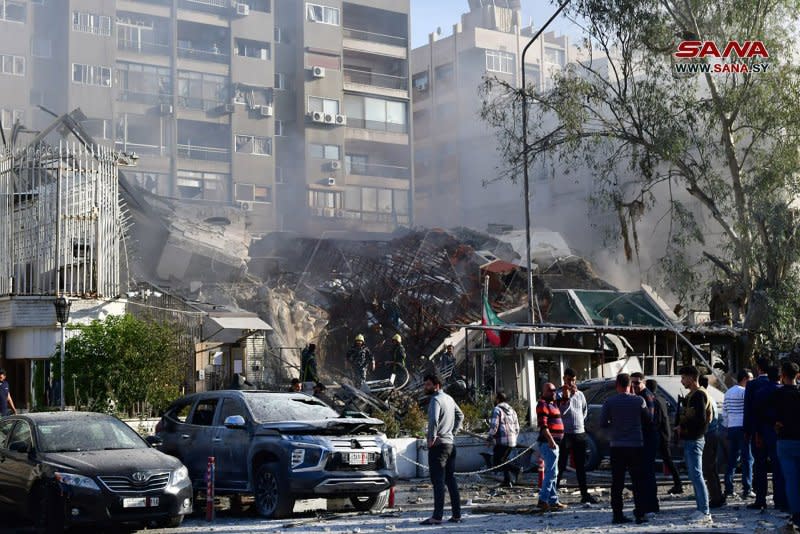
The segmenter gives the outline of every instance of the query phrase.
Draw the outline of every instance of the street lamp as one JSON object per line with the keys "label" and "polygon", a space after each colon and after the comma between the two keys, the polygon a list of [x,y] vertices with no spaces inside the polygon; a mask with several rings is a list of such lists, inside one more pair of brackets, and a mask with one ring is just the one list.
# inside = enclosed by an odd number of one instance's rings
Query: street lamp
{"label": "street lamp", "polygon": [[65,399],[64,378],[65,370],[64,366],[65,348],[65,328],[68,321],[71,303],[64,297],[60,296],[55,300],[54,304],[56,312],[56,317],[61,326],[60,362],[60,403],[61,411],[65,411]]}
{"label": "street lamp", "polygon": [[527,97],[526,93],[525,56],[529,48],[561,12],[566,7],[570,0],[565,0],[548,20],[531,38],[523,50],[521,58],[522,76],[522,136],[525,214],[526,236],[526,259],[528,300],[528,323],[532,325],[534,321],[533,304],[533,282],[531,252],[530,206],[530,190],[529,186],[527,126],[528,120]]}

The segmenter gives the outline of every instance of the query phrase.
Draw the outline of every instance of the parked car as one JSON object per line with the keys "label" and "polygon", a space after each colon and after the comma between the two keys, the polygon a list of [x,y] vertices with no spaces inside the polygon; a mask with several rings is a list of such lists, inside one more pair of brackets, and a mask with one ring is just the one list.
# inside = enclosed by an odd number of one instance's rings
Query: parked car
{"label": "parked car", "polygon": [[186,465],[196,490],[204,489],[208,458],[215,457],[215,488],[217,494],[253,494],[257,511],[261,516],[277,518],[290,515],[296,498],[349,498],[357,510],[383,510],[388,499],[388,489],[394,485],[397,478],[395,451],[378,428],[384,423],[377,419],[342,416],[318,399],[303,394],[254,391],[214,391],[190,395],[180,399],[168,408],[155,429],[161,450],[181,460]]}
{"label": "parked car", "polygon": [[[586,465],[588,470],[595,469],[610,452],[609,437],[609,429],[602,427],[600,419],[602,406],[605,401],[616,393],[615,377],[588,380],[578,384],[578,388],[583,392],[586,397],[588,406],[588,414],[585,424],[587,435],[587,454]],[[680,376],[655,376],[658,384],[657,396],[665,400],[667,406],[669,422],[674,426],[678,405],[678,398],[687,396],[689,392],[681,385]],[[724,395],[717,387],[709,386],[709,392],[721,411]],[[673,457],[678,458],[683,458],[683,449],[674,443],[671,448]]]}
{"label": "parked car", "polygon": [[192,512],[192,490],[186,468],[176,459],[154,449],[125,423],[112,416],[87,412],[51,412],[11,416],[0,420],[0,505],[34,521],[48,532],[59,532],[69,525],[95,526],[116,523],[178,527],[185,515]]}

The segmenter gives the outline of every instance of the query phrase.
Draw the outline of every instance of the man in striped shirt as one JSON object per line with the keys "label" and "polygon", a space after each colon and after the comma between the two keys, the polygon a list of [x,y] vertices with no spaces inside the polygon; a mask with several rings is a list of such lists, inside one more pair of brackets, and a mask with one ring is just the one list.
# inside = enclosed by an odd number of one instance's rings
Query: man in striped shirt
{"label": "man in striped shirt", "polygon": [[723,420],[725,424],[725,440],[727,444],[728,456],[725,477],[725,495],[730,496],[734,495],[733,478],[738,460],[741,456],[742,474],[742,495],[743,499],[756,496],[752,492],[752,475],[753,459],[751,454],[750,445],[745,439],[743,422],[745,389],[748,382],[753,379],[753,373],[748,369],[742,369],[737,376],[738,383],[732,387],[725,393],[723,407]]}
{"label": "man in striped shirt", "polygon": [[538,508],[543,511],[563,510],[566,506],[558,501],[557,483],[558,469],[559,444],[564,434],[564,427],[559,409],[555,402],[557,387],[551,383],[546,383],[543,387],[542,396],[537,405],[536,410],[539,433],[538,439],[540,454],[544,462],[544,476],[538,500]]}

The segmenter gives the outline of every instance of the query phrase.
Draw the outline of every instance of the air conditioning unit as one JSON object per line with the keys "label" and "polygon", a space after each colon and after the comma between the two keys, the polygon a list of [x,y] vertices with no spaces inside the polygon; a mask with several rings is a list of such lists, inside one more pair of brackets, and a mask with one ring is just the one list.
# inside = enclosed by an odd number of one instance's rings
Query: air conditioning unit
{"label": "air conditioning unit", "polygon": [[170,104],[165,104],[161,103],[159,107],[159,111],[161,115],[172,115],[173,111],[173,106]]}
{"label": "air conditioning unit", "polygon": [[274,113],[273,106],[263,105],[259,108],[259,112],[262,117],[272,117]]}
{"label": "air conditioning unit", "polygon": [[335,117],[337,117],[333,114],[325,114],[324,117],[324,122],[328,124],[335,124]]}
{"label": "air conditioning unit", "polygon": [[236,6],[236,14],[240,16],[245,16],[249,15],[250,11],[250,7],[248,4],[242,3],[237,3]]}
{"label": "air conditioning unit", "polygon": [[330,169],[333,170],[337,170],[341,169],[341,162],[337,160],[335,161],[331,161],[330,164]]}
{"label": "air conditioning unit", "polygon": [[334,186],[336,185],[336,181],[335,177],[332,176],[327,178],[327,185],[330,186]]}
{"label": "air conditioning unit", "polygon": [[325,116],[322,112],[316,111],[312,111],[314,112],[309,112],[308,117],[314,122],[324,123],[325,121]]}
{"label": "air conditioning unit", "polygon": [[222,113],[230,114],[234,113],[235,109],[234,105],[232,104],[223,104],[217,109]]}
{"label": "air conditioning unit", "polygon": [[343,125],[342,126],[347,124],[347,116],[342,114],[338,114],[336,115],[335,116],[335,124],[339,125]]}
{"label": "air conditioning unit", "polygon": [[326,69],[322,67],[316,66],[312,66],[314,67],[311,67],[312,76],[316,78],[324,78],[326,74]]}
{"label": "air conditioning unit", "polygon": [[242,211],[252,211],[253,206],[252,202],[245,201],[241,201],[240,203],[239,201],[239,206]]}

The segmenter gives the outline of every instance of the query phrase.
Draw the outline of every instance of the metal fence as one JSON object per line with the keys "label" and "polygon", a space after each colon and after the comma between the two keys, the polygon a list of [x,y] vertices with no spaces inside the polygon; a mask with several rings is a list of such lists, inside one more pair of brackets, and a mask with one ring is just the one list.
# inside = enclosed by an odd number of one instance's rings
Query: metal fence
{"label": "metal fence", "polygon": [[60,294],[85,297],[110,297],[120,294],[119,245],[122,228],[119,202],[116,154],[110,149],[99,145],[87,148],[76,143],[61,142],[58,146],[40,144],[2,153],[0,157],[0,295],[49,295]]}

